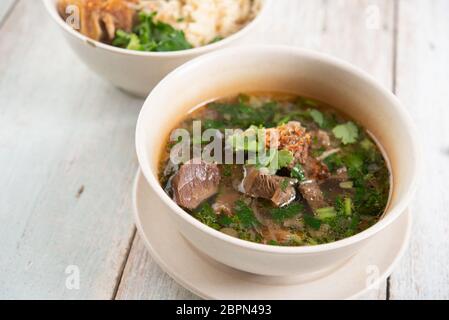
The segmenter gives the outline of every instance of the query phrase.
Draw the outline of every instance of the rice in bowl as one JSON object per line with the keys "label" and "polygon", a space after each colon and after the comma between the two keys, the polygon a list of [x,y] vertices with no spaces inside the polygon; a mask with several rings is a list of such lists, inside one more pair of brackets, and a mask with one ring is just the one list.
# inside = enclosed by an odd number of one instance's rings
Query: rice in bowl
{"label": "rice in bowl", "polygon": [[68,23],[73,16],[73,7],[78,8],[79,23],[71,25],[85,35],[92,39],[123,48],[144,51],[175,51],[204,46],[223,39],[239,31],[255,18],[261,9],[261,0],[58,0],[58,7],[59,13]]}
{"label": "rice in bowl", "polygon": [[140,4],[143,10],[149,12],[157,12],[156,19],[171,25],[177,29],[184,31],[187,40],[195,47],[203,46],[215,41],[228,37],[241,29],[257,15],[260,7],[259,1],[249,0],[171,0],[167,1],[163,0],[141,0]]}

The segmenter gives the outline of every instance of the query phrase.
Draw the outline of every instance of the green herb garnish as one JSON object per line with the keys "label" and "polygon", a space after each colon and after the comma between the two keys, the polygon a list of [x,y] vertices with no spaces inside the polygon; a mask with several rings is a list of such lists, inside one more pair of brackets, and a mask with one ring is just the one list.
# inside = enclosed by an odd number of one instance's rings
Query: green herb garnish
{"label": "green herb garnish", "polygon": [[271,150],[262,158],[259,153],[259,157],[255,160],[258,160],[257,166],[259,169],[263,168],[267,168],[271,174],[275,174],[279,169],[287,167],[293,162],[294,158],[293,154],[287,150]]}
{"label": "green herb garnish", "polygon": [[291,177],[297,179],[301,182],[305,181],[306,179],[305,173],[301,164],[297,164],[292,168],[291,173]]}
{"label": "green herb garnish", "polygon": [[306,214],[304,216],[304,222],[310,227],[316,230],[320,229],[321,225],[321,221],[318,219],[310,215]]}
{"label": "green herb garnish", "polygon": [[218,217],[209,203],[204,203],[194,214],[195,218],[197,219],[204,224],[205,224],[212,228],[218,230],[222,228],[218,222]]}
{"label": "green herb garnish", "polygon": [[286,167],[289,165],[293,162],[294,158],[293,154],[290,151],[286,150],[280,150],[278,153],[278,166],[276,167],[280,168],[278,169]]}
{"label": "green herb garnish", "polygon": [[270,212],[270,213],[272,217],[276,222],[280,223],[287,219],[292,218],[297,215],[303,212],[304,208],[301,204],[296,203],[285,207],[277,208],[273,208]]}
{"label": "green herb garnish", "polygon": [[310,115],[315,122],[321,127],[325,126],[324,125],[324,117],[323,113],[315,109],[310,109],[309,112]]}
{"label": "green herb garnish", "polygon": [[249,206],[243,201],[239,200],[235,202],[235,213],[238,218],[241,225],[246,228],[252,227],[259,224],[259,223],[255,217],[253,212]]}
{"label": "green herb garnish", "polygon": [[252,107],[246,99],[244,99],[244,95],[240,96],[237,103],[213,103],[209,105],[210,108],[217,111],[222,116],[223,120],[221,120],[225,128],[248,128],[252,126],[273,127],[277,124],[274,121],[274,117],[276,113],[277,104],[273,102],[269,102],[259,107]]}
{"label": "green herb garnish", "polygon": [[122,30],[118,30],[112,44],[115,46],[138,51],[156,51],[160,52],[186,50],[192,48],[192,46],[187,40],[183,31],[177,30],[170,25],[159,21],[155,21],[155,13],[148,14],[144,12],[139,12],[139,19],[140,23],[133,29],[133,32],[129,33]]}
{"label": "green herb garnish", "polygon": [[221,214],[218,220],[221,225],[225,227],[229,227],[232,224],[236,222],[235,219],[233,219],[227,215],[223,214]]}
{"label": "green herb garnish", "polygon": [[335,137],[341,140],[344,145],[351,144],[356,142],[358,138],[358,128],[354,123],[350,121],[345,124],[337,125],[332,131]]}

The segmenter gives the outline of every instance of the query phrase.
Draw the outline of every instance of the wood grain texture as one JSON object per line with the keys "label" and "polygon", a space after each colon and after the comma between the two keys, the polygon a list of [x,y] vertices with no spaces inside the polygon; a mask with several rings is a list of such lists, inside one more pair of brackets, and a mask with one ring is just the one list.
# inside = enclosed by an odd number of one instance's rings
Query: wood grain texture
{"label": "wood grain texture", "polygon": [[144,300],[159,299],[200,299],[195,295],[179,285],[164,272],[160,268],[154,261],[146,250],[144,243],[140,236],[136,235],[126,267],[124,271],[122,281],[117,294],[116,299],[125,300],[146,299]]}
{"label": "wood grain texture", "polygon": [[399,23],[396,90],[399,97],[408,108],[418,127],[425,165],[425,176],[421,187],[412,206],[414,214],[414,226],[410,249],[392,276],[390,295],[392,299],[449,299],[449,253],[447,240],[449,232],[449,199],[446,193],[449,188],[449,127],[447,123],[449,119],[449,7],[449,0],[401,0],[399,7]]}
{"label": "wood grain texture", "polygon": [[[20,1],[0,30],[0,163],[2,175],[0,182],[0,230],[1,240],[0,271],[0,298],[39,299],[108,299],[112,297],[130,247],[130,240],[134,230],[131,212],[131,184],[137,168],[134,145],[135,122],[143,100],[134,99],[115,89],[88,70],[72,53],[64,42],[56,26],[47,15],[40,1]],[[70,265],[78,266],[80,274],[80,288],[71,290],[66,288],[66,268]]]}
{"label": "wood grain texture", "polygon": [[2,25],[3,21],[8,15],[13,8],[13,5],[19,0],[2,0],[0,3],[0,26]]}
{"label": "wood grain texture", "polygon": [[[0,0],[0,165],[2,176],[0,183],[0,233],[2,253],[0,257],[0,298],[127,299],[187,299],[195,297],[164,274],[147,253],[140,238],[135,236],[131,212],[131,185],[137,166],[134,149],[134,126],[142,101],[125,95],[94,75],[73,55],[42,7],[40,1],[22,0],[10,11],[15,0]],[[446,243],[449,230],[449,201],[445,194],[448,187],[449,129],[446,123],[449,118],[449,22],[447,15],[449,4],[447,0],[399,0],[397,56],[394,61],[394,0],[281,0],[276,2],[267,21],[252,43],[273,43],[295,45],[328,53],[344,59],[367,71],[389,88],[395,87],[399,97],[409,109],[420,130],[426,166],[426,181],[432,181],[432,187],[422,186],[413,205],[415,217],[411,248],[391,277],[389,297],[393,299],[449,299],[449,256]],[[65,287],[68,265],[76,265],[80,271],[80,290],[70,290]],[[364,299],[385,299],[385,282],[379,288],[369,293]]]}
{"label": "wood grain texture", "polygon": [[[343,0],[333,0],[329,1],[321,0],[283,0],[276,2],[271,11],[269,16],[257,35],[251,40],[252,43],[281,44],[288,44],[329,53],[353,63],[371,74],[391,90],[393,82],[394,28],[394,1],[386,0],[365,0],[361,1]],[[186,297],[186,292],[174,284],[172,280],[166,278],[163,282],[153,274],[157,268],[154,261],[148,255],[140,239],[136,237],[119,289],[117,298],[123,299],[130,298],[149,298],[153,297],[181,299]],[[375,290],[371,290],[363,299],[386,299],[386,281]]]}

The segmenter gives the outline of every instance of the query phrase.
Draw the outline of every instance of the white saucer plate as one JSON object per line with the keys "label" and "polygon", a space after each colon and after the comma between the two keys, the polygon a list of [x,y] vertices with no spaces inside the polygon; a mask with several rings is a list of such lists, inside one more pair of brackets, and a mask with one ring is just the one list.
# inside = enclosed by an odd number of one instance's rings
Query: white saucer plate
{"label": "white saucer plate", "polygon": [[373,289],[388,277],[408,246],[411,230],[411,214],[407,212],[391,225],[373,238],[362,251],[343,265],[324,277],[308,282],[299,282],[293,277],[284,277],[280,278],[259,276],[240,271],[221,264],[205,256],[192,247],[177,230],[167,211],[168,209],[150,188],[139,170],[135,180],[133,193],[134,211],[137,228],[151,255],[161,268],[177,282],[197,295],[206,299],[230,299],[240,300],[265,299],[269,300],[282,299],[357,299]]}

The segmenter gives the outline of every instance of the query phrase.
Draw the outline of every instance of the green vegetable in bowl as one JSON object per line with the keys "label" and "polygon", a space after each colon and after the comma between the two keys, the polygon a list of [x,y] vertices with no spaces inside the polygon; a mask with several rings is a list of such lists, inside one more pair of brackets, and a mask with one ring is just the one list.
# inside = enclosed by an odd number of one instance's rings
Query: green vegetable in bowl
{"label": "green vegetable in bowl", "polygon": [[148,14],[140,11],[139,16],[140,23],[135,26],[132,33],[128,33],[122,30],[118,30],[112,44],[115,46],[132,50],[145,51],[154,51],[158,52],[175,51],[183,50],[192,48],[192,45],[187,41],[183,31],[177,30],[170,25],[154,19],[156,13]]}
{"label": "green vegetable in bowl", "polygon": [[358,137],[358,127],[351,121],[344,124],[338,125],[332,130],[333,133],[337,138],[341,139],[342,143],[346,145],[347,144],[355,143],[357,141]]}

